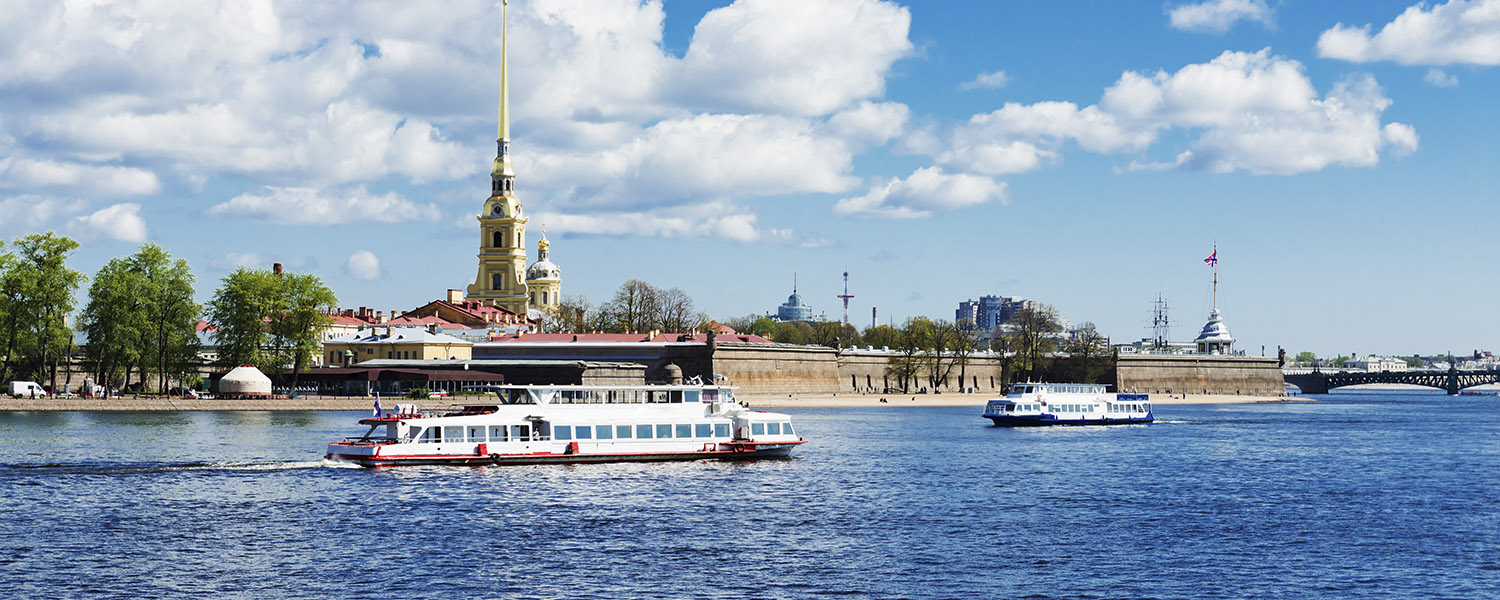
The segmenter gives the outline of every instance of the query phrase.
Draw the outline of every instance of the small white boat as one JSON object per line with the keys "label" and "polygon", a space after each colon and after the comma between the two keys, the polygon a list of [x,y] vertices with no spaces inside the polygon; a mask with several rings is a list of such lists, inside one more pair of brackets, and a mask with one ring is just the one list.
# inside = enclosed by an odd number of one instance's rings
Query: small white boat
{"label": "small white boat", "polygon": [[327,459],[355,462],[368,467],[445,464],[490,465],[717,459],[751,459],[788,456],[794,447],[806,442],[794,431],[789,415],[746,409],[736,402],[729,386],[691,385],[636,386],[508,385],[482,387],[496,395],[446,410],[417,410],[411,405],[400,405],[390,413],[378,413],[359,422],[370,427],[364,434],[328,444]]}
{"label": "small white boat", "polygon": [[983,416],[998,426],[1084,425],[1100,425],[1150,423],[1153,418],[1148,394],[1124,394],[1108,393],[1106,384],[1092,384],[1012,383],[1006,398],[988,401]]}

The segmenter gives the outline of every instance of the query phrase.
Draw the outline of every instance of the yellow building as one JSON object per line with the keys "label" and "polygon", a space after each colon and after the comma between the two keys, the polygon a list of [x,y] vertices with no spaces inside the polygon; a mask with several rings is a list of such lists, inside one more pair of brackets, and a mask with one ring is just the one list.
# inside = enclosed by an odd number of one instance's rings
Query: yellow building
{"label": "yellow building", "polygon": [[527,268],[527,282],[530,292],[529,303],[542,311],[550,312],[554,311],[560,302],[561,287],[560,270],[557,266],[549,260],[549,250],[550,242],[546,239],[545,231],[538,243],[538,260]]}
{"label": "yellow building", "polygon": [[323,343],[323,359],[326,364],[350,366],[369,360],[380,359],[424,360],[468,360],[472,358],[472,342],[419,327],[377,327],[328,340]]}
{"label": "yellow building", "polygon": [[[497,155],[493,163],[491,194],[477,217],[480,227],[478,270],[474,283],[467,287],[466,299],[499,306],[519,315],[528,315],[529,304],[533,303],[526,275],[525,225],[527,221],[514,189],[515,174],[509,153],[510,136],[508,112],[507,46],[502,16],[502,48],[499,102],[499,124],[497,134]],[[558,282],[548,282],[547,297],[552,299],[560,286]]]}

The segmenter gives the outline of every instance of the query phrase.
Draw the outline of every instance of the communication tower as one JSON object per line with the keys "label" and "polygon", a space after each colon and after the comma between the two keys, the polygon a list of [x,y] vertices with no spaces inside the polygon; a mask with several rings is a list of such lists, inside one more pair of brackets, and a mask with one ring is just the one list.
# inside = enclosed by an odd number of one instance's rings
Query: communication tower
{"label": "communication tower", "polygon": [[838,296],[843,302],[843,323],[848,324],[849,322],[849,315],[848,311],[849,307],[849,302],[854,296],[848,293],[848,282],[849,274],[847,270],[843,273],[844,283],[844,293]]}

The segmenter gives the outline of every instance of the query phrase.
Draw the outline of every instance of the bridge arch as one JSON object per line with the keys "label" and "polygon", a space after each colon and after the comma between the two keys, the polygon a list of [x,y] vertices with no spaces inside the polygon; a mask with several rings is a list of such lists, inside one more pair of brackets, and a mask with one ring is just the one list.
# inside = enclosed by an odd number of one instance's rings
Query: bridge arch
{"label": "bridge arch", "polygon": [[1406,371],[1373,373],[1365,372],[1315,372],[1306,374],[1284,375],[1284,382],[1297,386],[1303,393],[1322,394],[1340,387],[1375,384],[1404,384],[1435,388],[1453,394],[1467,388],[1500,382],[1500,370],[1472,371],[1461,371],[1450,369],[1446,371]]}

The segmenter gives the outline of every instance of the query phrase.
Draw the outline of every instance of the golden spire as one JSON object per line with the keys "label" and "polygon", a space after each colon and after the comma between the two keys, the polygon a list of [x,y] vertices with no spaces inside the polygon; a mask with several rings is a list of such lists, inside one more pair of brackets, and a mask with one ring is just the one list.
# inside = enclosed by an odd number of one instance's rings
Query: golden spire
{"label": "golden spire", "polygon": [[[494,161],[492,171],[492,178],[509,177],[514,177],[514,172],[509,155],[509,145],[510,131],[508,115],[508,89],[507,56],[508,51],[506,25],[506,9],[508,2],[502,1],[502,48],[499,96],[499,114],[497,136],[497,156]],[[508,188],[502,193],[509,194]]]}
{"label": "golden spire", "polygon": [[506,9],[508,2],[502,1],[502,47],[499,104],[499,120],[497,140],[509,140],[508,99],[507,54]]}

